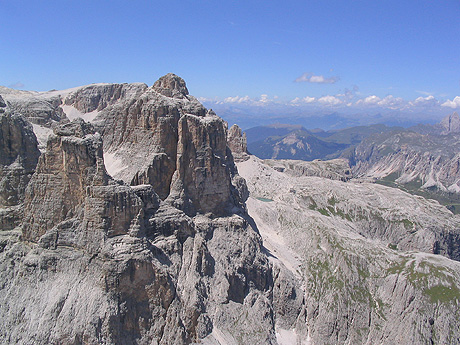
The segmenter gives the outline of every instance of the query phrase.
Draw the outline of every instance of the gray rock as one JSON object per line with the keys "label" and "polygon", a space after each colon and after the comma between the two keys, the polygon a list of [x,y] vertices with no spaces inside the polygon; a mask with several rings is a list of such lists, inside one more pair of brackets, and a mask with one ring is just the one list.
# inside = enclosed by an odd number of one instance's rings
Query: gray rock
{"label": "gray rock", "polygon": [[456,133],[460,132],[460,117],[457,112],[453,112],[453,113],[443,118],[441,122],[440,123],[442,127],[446,130],[442,133],[444,134],[452,133]]}
{"label": "gray rock", "polygon": [[180,99],[186,97],[189,93],[184,80],[173,73],[169,73],[161,78],[155,82],[152,88],[159,93],[165,96],[174,98],[178,98]]}
{"label": "gray rock", "polygon": [[227,144],[231,151],[234,158],[236,162],[241,161],[249,159],[249,156],[247,148],[247,140],[246,135],[239,126],[235,124],[229,129],[227,139]]}
{"label": "gray rock", "polygon": [[[437,203],[413,196],[396,189],[367,183],[346,182],[316,177],[298,176],[276,170],[264,162],[252,157],[247,161],[238,163],[239,172],[247,181],[251,196],[247,201],[249,213],[257,223],[270,259],[278,269],[274,269],[274,306],[276,313],[275,323],[279,341],[285,334],[294,343],[333,344],[457,344],[459,339],[460,263],[432,253],[435,238],[448,240],[452,234],[458,234],[459,219]],[[405,229],[395,224],[398,219],[413,220],[412,226]],[[401,236],[398,245],[388,245],[391,236]],[[288,298],[280,302],[275,301],[283,296]],[[362,219],[355,212],[364,212]]]}
{"label": "gray rock", "polygon": [[37,140],[33,132],[32,127],[23,117],[6,112],[7,113],[0,113],[0,230],[10,230],[19,225],[22,217],[22,204],[24,201],[26,187],[31,177],[35,170],[40,152],[37,146]]}
{"label": "gray rock", "polygon": [[[254,224],[245,211],[244,201],[247,196],[244,181],[238,178],[237,171],[226,143],[227,135],[225,123],[211,112],[207,116],[181,115],[178,111],[175,162],[174,196],[163,201],[157,194],[155,186],[148,184],[130,186],[111,178],[104,167],[102,138],[92,125],[80,119],[57,126],[26,190],[22,238],[12,234],[1,237],[0,268],[3,273],[0,279],[0,343],[66,344],[99,343],[112,344],[185,344],[195,342],[214,342],[223,333],[236,342],[276,344],[272,296],[273,284],[271,267],[263,251],[261,240]],[[165,97],[151,92],[162,102]],[[189,203],[194,211],[182,206]],[[125,123],[130,118],[129,113],[125,113]],[[135,128],[127,128],[133,134]]]}

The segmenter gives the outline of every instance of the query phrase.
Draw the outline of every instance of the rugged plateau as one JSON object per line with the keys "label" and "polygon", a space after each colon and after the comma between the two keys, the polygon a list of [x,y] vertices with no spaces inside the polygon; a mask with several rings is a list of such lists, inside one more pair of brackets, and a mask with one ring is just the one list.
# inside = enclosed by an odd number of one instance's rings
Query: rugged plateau
{"label": "rugged plateau", "polygon": [[170,73],[150,87],[144,84],[95,84],[62,91],[32,92],[0,88],[0,344],[343,344],[456,344],[460,342],[460,218],[438,203],[394,188],[352,179],[352,171],[345,159],[327,161],[261,160],[247,153],[246,137],[236,125],[231,128],[211,110],[205,109],[188,91],[184,80]]}

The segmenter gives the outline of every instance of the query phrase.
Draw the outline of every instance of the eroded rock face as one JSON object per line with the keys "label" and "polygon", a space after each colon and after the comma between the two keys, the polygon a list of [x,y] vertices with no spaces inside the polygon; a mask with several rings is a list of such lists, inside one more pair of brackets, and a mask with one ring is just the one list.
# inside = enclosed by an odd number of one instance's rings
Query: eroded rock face
{"label": "eroded rock face", "polygon": [[234,158],[236,162],[243,161],[249,159],[249,156],[247,148],[247,144],[246,133],[242,132],[241,128],[235,124],[229,129],[227,139],[227,144],[231,151]]}
{"label": "eroded rock face", "polygon": [[24,192],[27,184],[35,169],[40,152],[37,147],[37,141],[31,126],[23,117],[9,113],[0,114],[0,176],[1,180],[0,185],[0,207],[5,206],[13,206],[22,203],[24,199]]}
{"label": "eroded rock face", "polygon": [[151,184],[163,200],[169,195],[170,185],[176,166],[177,145],[179,136],[178,129],[179,120],[182,114],[191,114],[204,117],[206,110],[193,96],[188,95],[184,81],[180,78],[171,74],[157,81],[152,88],[139,89],[135,93],[131,92],[114,104],[103,109],[98,117],[99,121],[95,124],[104,136],[104,150],[107,168],[110,175],[132,185],[145,184]]}
{"label": "eroded rock face", "polygon": [[37,146],[37,140],[33,132],[32,127],[22,116],[12,114],[7,110],[6,103],[2,102],[5,106],[0,108],[6,112],[0,112],[0,230],[10,230],[19,225],[22,219],[22,205],[24,201],[25,189],[35,169],[40,153]]}
{"label": "eroded rock face", "polygon": [[183,98],[189,94],[185,81],[181,78],[172,73],[169,73],[158,80],[153,84],[153,89],[159,93],[165,96],[175,98],[179,98],[179,99]]}
{"label": "eroded rock face", "polygon": [[[430,344],[435,343],[456,344],[459,338],[459,318],[460,265],[458,251],[460,219],[438,203],[391,188],[368,183],[358,183],[292,174],[293,168],[282,172],[253,156],[247,161],[238,163],[239,172],[246,178],[252,196],[247,200],[248,211],[257,224],[266,247],[271,254],[270,259],[274,264],[274,297],[290,297],[275,305],[276,314],[285,314],[283,321],[277,320],[278,334],[288,334],[293,343],[310,342],[314,344]],[[442,242],[437,249],[444,248],[436,252],[437,240]],[[278,271],[277,264],[286,267]],[[294,166],[296,161],[287,161]],[[299,294],[304,297],[299,303]]]}
{"label": "eroded rock face", "polygon": [[177,158],[177,170],[173,178],[172,187],[174,191],[173,198],[180,198],[180,202],[184,202],[184,208],[191,212],[212,213],[220,215],[228,214],[234,205],[231,192],[231,171],[229,166],[234,164],[232,159],[228,157],[226,135],[226,128],[224,122],[213,113],[209,113],[205,118],[191,115],[183,115],[179,121],[179,134]]}
{"label": "eroded rock face", "polygon": [[139,83],[137,84],[100,84],[90,85],[71,93],[66,96],[63,103],[66,105],[71,105],[76,109],[83,113],[87,113],[95,111],[101,111],[107,107],[118,102],[121,99],[126,98],[128,94],[132,93],[141,92],[147,88],[147,85]]}
{"label": "eroded rock face", "polygon": [[4,100],[0,94],[0,113],[6,112],[5,111],[6,106],[7,106],[5,101]]}
{"label": "eroded rock face", "polygon": [[[92,227],[91,232],[101,228],[106,236],[111,236],[122,233],[126,233],[132,220],[140,210],[141,201],[126,186],[118,186],[111,181],[105,170],[102,153],[102,137],[94,131],[94,127],[81,119],[77,119],[72,122],[54,128],[54,135],[49,139],[46,152],[40,157],[36,171],[31,180],[26,192],[25,203],[25,217],[23,235],[25,239],[36,242],[48,231],[66,221],[70,219],[77,219],[87,225],[79,225],[85,228]],[[65,228],[69,227],[66,222]]]}
{"label": "eroded rock face", "polygon": [[460,117],[454,112],[443,119],[439,124],[414,127],[413,130],[398,131],[376,134],[365,139],[354,149],[346,154],[350,161],[354,175],[360,177],[379,179],[385,178],[402,185],[412,183],[410,189],[419,188],[438,193],[460,193],[460,186],[459,182],[460,170],[459,163],[460,157],[458,153],[460,149]]}
{"label": "eroded rock face", "polygon": [[59,95],[51,93],[44,95],[36,92],[15,90],[0,86],[0,93],[4,103],[8,103],[11,112],[22,115],[29,121],[34,124],[49,126],[53,123],[60,121],[63,114],[59,106],[60,106],[62,102]]}
{"label": "eroded rock face", "polygon": [[[142,168],[129,166],[140,179],[134,187],[115,180],[106,172],[104,160],[109,163],[108,156],[103,154],[102,137],[92,125],[80,119],[55,127],[26,192],[22,241],[12,237],[1,243],[0,264],[4,274],[0,279],[0,294],[9,296],[0,309],[0,341],[46,344],[53,343],[166,344],[214,343],[223,336],[233,342],[276,344],[272,272],[253,221],[247,215],[244,203],[248,193],[243,179],[239,177],[227,144],[226,124],[212,112],[206,113],[188,98],[180,100],[182,108],[169,98],[150,88],[131,104],[135,107],[122,113],[117,112],[118,101],[101,110],[102,115],[113,113],[111,120],[121,131],[110,131],[108,127],[101,127],[110,144],[123,150],[138,148],[155,140],[152,158],[160,154],[172,160],[171,169],[156,169],[157,181],[141,180]],[[163,198],[156,193],[169,178],[173,186],[165,188]],[[184,109],[195,110],[198,114],[182,113]]]}

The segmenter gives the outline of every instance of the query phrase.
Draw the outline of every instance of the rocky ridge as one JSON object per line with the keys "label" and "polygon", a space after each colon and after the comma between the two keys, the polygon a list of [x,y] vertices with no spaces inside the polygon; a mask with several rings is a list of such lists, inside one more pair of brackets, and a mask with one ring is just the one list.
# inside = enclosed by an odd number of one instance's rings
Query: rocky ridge
{"label": "rocky ridge", "polygon": [[[248,161],[238,163],[239,172],[246,179],[250,193],[247,203],[249,214],[254,218],[274,266],[286,267],[298,280],[296,293],[303,294],[303,314],[308,332],[302,336],[297,327],[279,327],[277,333],[293,343],[324,344],[456,344],[460,338],[458,330],[460,292],[459,257],[459,218],[437,203],[405,193],[397,189],[368,183],[360,183],[326,179],[315,176],[297,176],[288,171],[282,171],[252,156]],[[454,260],[428,253],[440,253]],[[446,249],[438,251],[442,245]],[[301,166],[306,162],[298,162]]]}

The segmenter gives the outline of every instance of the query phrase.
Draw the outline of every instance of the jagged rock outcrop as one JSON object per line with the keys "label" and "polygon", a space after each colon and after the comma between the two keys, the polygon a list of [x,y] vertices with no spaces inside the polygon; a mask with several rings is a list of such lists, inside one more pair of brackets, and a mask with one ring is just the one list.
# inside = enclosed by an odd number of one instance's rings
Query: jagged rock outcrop
{"label": "jagged rock outcrop", "polygon": [[63,105],[71,106],[83,114],[95,111],[102,111],[107,107],[114,104],[123,99],[134,96],[143,91],[147,88],[147,85],[142,83],[126,84],[95,84],[86,86],[78,89],[66,95],[63,101]]}
{"label": "jagged rock outcrop", "polygon": [[0,115],[0,174],[1,178],[0,201],[0,206],[9,206],[16,205],[22,202],[24,198],[24,190],[29,180],[35,169],[40,152],[37,147],[37,141],[32,129],[25,119],[19,116],[6,113]]}
{"label": "jagged rock outcrop", "polygon": [[167,97],[182,99],[186,97],[189,93],[184,80],[172,73],[168,73],[168,74],[162,77],[153,84],[153,89],[159,93]]}
{"label": "jagged rock outcrop", "polygon": [[65,237],[71,237],[73,231],[76,239],[75,245],[83,247],[89,244],[100,241],[103,236],[109,237],[127,233],[133,220],[140,212],[142,202],[128,186],[118,185],[107,175],[104,165],[102,151],[102,137],[94,131],[94,127],[81,119],[77,119],[69,123],[54,128],[54,135],[49,138],[46,152],[40,157],[36,170],[26,190],[24,212],[23,238],[30,241],[37,242],[50,230],[55,237],[58,245],[64,237],[60,232],[66,233]]}
{"label": "jagged rock outcrop", "polygon": [[249,154],[247,148],[247,142],[246,133],[242,132],[241,128],[235,124],[228,130],[227,143],[228,147],[229,147],[236,162],[243,161],[249,159]]}
{"label": "jagged rock outcrop", "polygon": [[37,140],[33,132],[32,127],[23,117],[6,112],[0,114],[0,230],[10,230],[19,224],[21,217],[21,209],[24,197],[26,187],[35,169],[40,153],[37,146]]}
{"label": "jagged rock outcrop", "polygon": [[2,98],[0,94],[0,113],[4,113],[6,109],[5,109],[7,105],[3,98]]}
{"label": "jagged rock outcrop", "polygon": [[205,213],[210,212],[217,215],[223,215],[232,213],[232,209],[237,205],[243,204],[245,200],[234,200],[232,190],[237,187],[232,185],[232,176],[236,172],[231,154],[227,146],[227,133],[225,123],[211,111],[204,117],[192,115],[185,115],[180,118],[178,127],[177,160],[177,169],[172,179],[172,193],[171,198],[180,200],[186,204],[180,207],[191,211]]}
{"label": "jagged rock outcrop", "polygon": [[10,111],[16,114],[20,114],[32,123],[39,125],[51,126],[52,123],[60,121],[63,114],[60,107],[61,101],[60,95],[52,92],[47,93],[43,93],[28,91],[15,90],[0,86],[0,93],[4,100],[8,102],[10,109]]}
{"label": "jagged rock outcrop", "polygon": [[348,161],[344,159],[336,159],[324,161],[320,160],[316,160],[308,162],[297,160],[272,160],[268,159],[263,162],[276,170],[294,176],[316,176],[334,180],[347,181],[352,178],[352,173]]}
{"label": "jagged rock outcrop", "polygon": [[[185,82],[179,77],[170,74],[150,88],[138,88],[136,92],[127,93],[127,97],[121,97],[119,101],[103,109],[98,116],[96,124],[104,137],[104,154],[108,171],[113,177],[121,179],[131,185],[146,184],[152,184],[162,200],[168,196],[172,177],[176,169],[177,142],[179,137],[178,128],[179,120],[182,114],[191,114],[199,116],[205,116],[206,110],[195,98],[186,92]],[[162,94],[172,94],[171,98]],[[170,86],[169,93],[165,91]]]}

